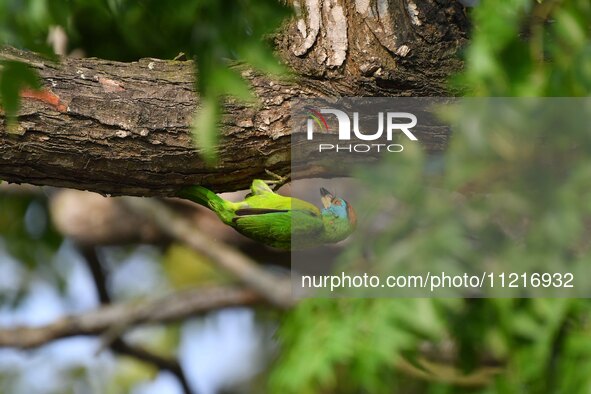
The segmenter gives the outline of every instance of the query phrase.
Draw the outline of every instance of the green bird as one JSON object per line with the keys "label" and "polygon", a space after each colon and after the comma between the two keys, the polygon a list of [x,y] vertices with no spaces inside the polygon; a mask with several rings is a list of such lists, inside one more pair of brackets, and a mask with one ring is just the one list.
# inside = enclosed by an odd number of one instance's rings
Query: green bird
{"label": "green bird", "polygon": [[257,180],[252,181],[251,192],[243,201],[234,203],[223,199],[212,191],[202,186],[194,186],[183,188],[179,193],[179,197],[185,198],[204,206],[215,212],[222,222],[232,227],[245,236],[262,243],[280,249],[292,249],[292,240],[294,240],[294,249],[298,248],[311,247],[329,243],[336,243],[348,237],[354,230],[356,226],[356,214],[352,207],[344,200],[333,195],[324,188],[320,188],[321,200],[323,206],[321,210],[312,204],[302,200],[277,194],[262,180]]}

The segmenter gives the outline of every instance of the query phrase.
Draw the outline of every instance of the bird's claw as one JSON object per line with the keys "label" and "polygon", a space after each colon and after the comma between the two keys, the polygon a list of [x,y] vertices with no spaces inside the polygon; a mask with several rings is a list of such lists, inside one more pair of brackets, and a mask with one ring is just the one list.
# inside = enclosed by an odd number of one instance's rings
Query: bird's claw
{"label": "bird's claw", "polygon": [[265,173],[270,176],[276,179],[274,180],[264,180],[265,183],[269,185],[273,185],[273,191],[275,191],[279,189],[279,188],[287,183],[291,180],[291,175],[281,176],[267,169],[265,169]]}

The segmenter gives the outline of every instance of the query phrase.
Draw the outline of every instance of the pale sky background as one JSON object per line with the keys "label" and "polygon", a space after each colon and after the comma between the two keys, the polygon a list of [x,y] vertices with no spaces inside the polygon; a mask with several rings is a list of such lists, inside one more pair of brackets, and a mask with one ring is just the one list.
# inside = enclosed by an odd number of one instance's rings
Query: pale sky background
{"label": "pale sky background", "polygon": [[[187,321],[182,328],[179,358],[191,385],[199,394],[216,394],[222,387],[240,386],[263,368],[271,345],[269,330],[262,329],[256,321],[252,310],[243,307],[221,311]],[[105,386],[116,372],[114,357],[108,350],[96,355],[100,342],[96,337],[77,337],[60,340],[33,351],[22,351],[11,349],[0,349],[0,374],[11,376],[10,387],[0,387],[0,392],[10,392],[14,394],[52,394],[62,392],[63,374],[71,368],[82,367],[88,368],[91,392],[88,386],[81,384],[74,389],[76,394],[103,393]],[[65,241],[54,257],[54,264],[66,278],[67,286],[65,293],[61,295],[51,282],[41,274],[31,276],[31,290],[15,311],[5,306],[0,307],[0,326],[27,325],[40,325],[48,323],[68,313],[76,313],[95,308],[98,303],[91,276],[84,263],[69,242]],[[113,294],[120,300],[170,290],[165,282],[157,260],[158,253],[155,248],[142,246],[119,262],[109,264]],[[0,295],[14,295],[19,283],[25,279],[25,273],[20,264],[7,254],[4,243],[0,238]],[[169,373],[159,373],[155,380],[142,383],[136,387],[132,394],[182,394],[177,378]],[[104,255],[110,263],[123,255],[115,249],[105,249]]]}

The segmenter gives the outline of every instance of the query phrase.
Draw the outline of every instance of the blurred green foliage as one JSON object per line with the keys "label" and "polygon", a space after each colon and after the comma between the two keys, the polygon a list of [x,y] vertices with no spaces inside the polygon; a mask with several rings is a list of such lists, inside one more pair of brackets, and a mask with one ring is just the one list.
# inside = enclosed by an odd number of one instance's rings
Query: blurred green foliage
{"label": "blurred green foliage", "polygon": [[[221,115],[220,110],[221,102],[225,96],[233,96],[243,100],[252,100],[251,89],[238,72],[229,67],[229,60],[242,62],[262,72],[281,74],[285,70],[275,58],[269,45],[270,36],[290,12],[290,8],[278,0],[236,0],[230,1],[208,0],[179,0],[172,2],[152,0],[34,0],[25,2],[18,0],[2,0],[0,4],[0,43],[32,50],[53,57],[47,41],[50,26],[62,26],[68,37],[69,49],[82,49],[86,55],[109,59],[129,61],[145,57],[173,58],[182,52],[195,61],[196,85],[202,99],[193,130],[194,138],[201,148],[205,158],[214,161],[218,135],[217,126]],[[8,67],[4,64],[0,81],[11,81],[0,83],[0,95],[6,112],[12,116],[18,103],[18,91],[10,87],[32,86],[31,73],[25,67]]]}
{"label": "blurred green foliage", "polygon": [[184,245],[174,244],[167,248],[162,260],[162,265],[168,280],[173,288],[180,289],[226,283],[231,283],[233,279],[225,273],[221,271],[205,257]]}
{"label": "blurred green foliage", "polygon": [[[505,271],[552,272],[573,271],[582,296],[588,296],[591,253],[588,240],[591,211],[591,170],[588,100],[570,101],[509,100],[479,98],[464,101],[441,115],[457,127],[437,171],[432,171],[432,160],[420,149],[405,148],[405,152],[357,174],[371,192],[356,208],[370,219],[395,201],[398,207],[389,227],[377,234],[361,238],[360,244],[349,247],[339,271],[371,256],[374,270],[385,273],[444,271],[450,274],[498,268]],[[311,299],[303,301],[288,317],[278,334],[284,348],[271,379],[271,392],[292,393],[589,393],[591,389],[591,303],[586,299],[558,298],[505,298],[457,299]],[[484,0],[470,11],[473,24],[472,40],[463,53],[466,68],[451,81],[468,96],[492,97],[523,96],[588,96],[591,91],[591,3],[587,0]],[[425,352],[425,345],[439,346],[436,354]],[[433,357],[436,366],[423,364],[424,357]],[[444,362],[436,358],[439,352],[449,355]],[[406,367],[404,361],[417,367],[422,374]]]}
{"label": "blurred green foliage", "polygon": [[444,300],[412,299],[319,299],[301,303],[285,320],[280,334],[284,352],[282,361],[275,369],[270,382],[272,392],[316,393],[326,391],[343,393],[364,392],[374,393],[399,392],[404,386],[395,373],[402,355],[413,351],[424,341],[437,341],[443,338],[446,332],[439,310],[452,303]]}
{"label": "blurred green foliage", "polygon": [[471,17],[474,27],[471,43],[465,52],[466,69],[454,79],[454,83],[470,96],[587,96],[591,88],[591,49],[589,45],[591,12],[591,3],[585,0],[545,0],[541,1],[527,0],[500,0],[496,1],[482,1],[480,5],[473,10]]}
{"label": "blurred green foliage", "polygon": [[[0,248],[20,262],[30,272],[42,267],[42,273],[55,284],[58,289],[63,290],[65,286],[63,275],[51,264],[47,264],[55,254],[64,239],[53,227],[48,215],[47,200],[42,196],[28,196],[4,194],[0,193]],[[30,284],[26,276],[12,286],[18,290],[17,294],[5,294],[0,290],[0,303],[4,301],[14,305],[19,303],[22,297],[26,295]]]}
{"label": "blurred green foliage", "polygon": [[47,200],[42,196],[28,196],[4,194],[0,194],[0,236],[3,240],[7,252],[31,268],[43,263],[53,256],[62,241],[62,236],[54,229],[48,216]]}

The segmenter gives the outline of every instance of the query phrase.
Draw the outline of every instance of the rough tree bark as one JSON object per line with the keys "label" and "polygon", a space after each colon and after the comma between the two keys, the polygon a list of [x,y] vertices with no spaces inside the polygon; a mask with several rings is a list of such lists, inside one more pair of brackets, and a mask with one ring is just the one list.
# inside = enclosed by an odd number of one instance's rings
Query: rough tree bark
{"label": "rough tree bark", "polygon": [[[207,166],[200,158],[191,141],[190,124],[199,101],[194,92],[193,66],[190,62],[143,59],[129,64],[97,59],[63,59],[58,65],[31,53],[9,48],[0,51],[0,58],[23,60],[39,72],[45,89],[41,93],[23,92],[23,102],[16,129],[7,131],[4,119],[0,119],[0,179],[13,182],[76,188],[116,195],[171,196],[182,185],[201,184],[220,192],[245,188],[253,178],[263,176],[265,168],[284,175],[290,171],[290,106],[294,99],[308,97],[367,96],[427,96],[448,95],[445,79],[461,66],[455,55],[465,41],[468,26],[464,8],[453,0],[306,0],[293,2],[299,16],[287,24],[275,39],[277,53],[296,75],[288,80],[272,80],[236,64],[244,77],[249,80],[260,102],[249,106],[228,99],[221,128],[220,161],[215,168]],[[428,150],[440,150],[445,146],[446,136],[434,130],[433,135],[422,136],[421,141]],[[323,168],[314,168],[308,175],[322,175]]]}

